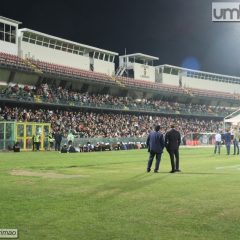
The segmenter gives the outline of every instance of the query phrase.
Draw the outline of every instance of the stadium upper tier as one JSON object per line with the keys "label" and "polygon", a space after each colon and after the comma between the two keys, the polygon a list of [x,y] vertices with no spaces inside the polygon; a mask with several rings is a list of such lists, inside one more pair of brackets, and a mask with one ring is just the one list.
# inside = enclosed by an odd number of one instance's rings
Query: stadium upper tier
{"label": "stadium upper tier", "polygon": [[[6,69],[17,69],[14,71],[21,71],[35,73],[33,82],[37,82],[47,75],[68,79],[69,81],[76,80],[84,80],[100,82],[122,88],[132,88],[141,90],[179,94],[190,96],[205,96],[214,98],[231,99],[240,99],[240,78],[236,77],[198,71],[167,65],[154,66],[154,62],[158,60],[158,57],[137,53],[119,56],[119,66],[115,67],[115,59],[118,55],[118,53],[57,37],[26,28],[19,29],[20,22],[4,17],[0,17],[0,67]],[[10,78],[7,73],[2,74],[0,82],[11,82],[14,77],[12,71]],[[27,81],[31,82],[30,77]]]}
{"label": "stadium upper tier", "polygon": [[223,107],[200,104],[180,103],[172,101],[168,101],[159,99],[143,98],[139,99],[131,97],[114,96],[107,94],[96,94],[87,92],[83,93],[67,89],[62,87],[50,86],[47,84],[42,84],[38,87],[30,86],[21,86],[17,85],[9,85],[0,92],[0,101],[9,102],[19,102],[23,105],[28,103],[32,103],[44,105],[48,105],[74,108],[81,109],[91,109],[120,112],[122,111],[127,112],[135,112],[170,115],[193,116],[216,118],[222,119],[224,117],[235,111],[238,108],[230,107]]}
{"label": "stadium upper tier", "polygon": [[[160,83],[158,82],[149,82],[145,80],[140,80],[126,77],[118,76],[110,76],[106,74],[97,72],[89,71],[57,64],[45,62],[38,60],[28,59],[24,59],[14,55],[0,52],[0,68],[7,69],[13,69],[16,71],[20,71],[29,72],[37,76],[48,76],[49,74],[53,77],[65,78],[72,79],[87,80],[93,82],[99,82],[103,84],[114,85],[120,88],[129,88],[161,92],[178,94],[185,95],[192,97],[197,96],[206,96],[212,98],[218,98],[240,100],[240,94],[233,94],[225,92],[207,90],[203,90],[196,88],[183,87]],[[5,80],[3,75],[0,80],[4,86],[7,83],[11,82],[7,76]]]}

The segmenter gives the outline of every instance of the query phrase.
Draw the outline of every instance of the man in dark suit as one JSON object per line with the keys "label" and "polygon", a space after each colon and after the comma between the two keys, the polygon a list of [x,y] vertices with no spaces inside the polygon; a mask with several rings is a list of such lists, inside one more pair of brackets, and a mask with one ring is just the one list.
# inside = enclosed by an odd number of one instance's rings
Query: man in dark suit
{"label": "man in dark suit", "polygon": [[[179,148],[181,141],[181,137],[179,131],[178,131],[174,128],[174,124],[171,125],[171,130],[166,133],[165,138],[165,146],[168,152],[170,157],[172,170],[169,173],[180,172],[179,165]],[[175,156],[175,160],[174,158]]]}
{"label": "man in dark suit", "polygon": [[154,172],[157,173],[159,169],[159,165],[160,163],[161,157],[164,147],[164,141],[163,134],[159,132],[160,128],[159,124],[155,127],[155,131],[152,131],[149,135],[147,139],[147,144],[148,150],[150,154],[147,167],[147,172],[150,172],[151,170],[152,163],[155,156],[156,154],[156,160]]}
{"label": "man in dark suit", "polygon": [[61,143],[62,139],[62,135],[60,131],[59,130],[54,134],[55,144],[55,151],[60,151]]}
{"label": "man in dark suit", "polygon": [[226,131],[223,137],[226,147],[227,151],[227,155],[230,155],[231,141],[231,132],[230,134],[229,129],[226,129]]}

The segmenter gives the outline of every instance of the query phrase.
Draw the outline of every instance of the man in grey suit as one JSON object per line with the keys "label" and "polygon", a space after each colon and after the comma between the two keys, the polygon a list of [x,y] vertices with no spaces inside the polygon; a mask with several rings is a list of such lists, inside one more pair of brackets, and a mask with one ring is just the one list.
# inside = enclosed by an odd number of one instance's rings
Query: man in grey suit
{"label": "man in grey suit", "polygon": [[[165,146],[168,152],[170,157],[172,170],[169,173],[180,172],[179,165],[179,148],[181,141],[181,139],[180,132],[175,129],[174,124],[171,124],[171,130],[166,133],[165,138]],[[175,156],[175,161],[174,159]]]}
{"label": "man in grey suit", "polygon": [[160,162],[162,153],[164,148],[164,141],[163,134],[159,132],[160,128],[159,124],[155,127],[155,131],[152,131],[149,135],[147,139],[147,144],[148,150],[150,154],[147,167],[147,172],[150,172],[151,170],[152,163],[155,156],[156,156],[156,160],[154,172],[157,173],[159,169]]}

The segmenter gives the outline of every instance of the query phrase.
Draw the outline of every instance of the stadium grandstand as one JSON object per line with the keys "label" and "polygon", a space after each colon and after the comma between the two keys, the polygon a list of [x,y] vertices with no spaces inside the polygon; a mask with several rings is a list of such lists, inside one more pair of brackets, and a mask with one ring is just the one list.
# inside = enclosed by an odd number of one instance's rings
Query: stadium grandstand
{"label": "stadium grandstand", "polygon": [[[212,135],[220,129],[224,129],[223,122],[225,117],[238,110],[240,103],[240,77],[229,76],[199,71],[168,65],[154,65],[159,58],[142,53],[126,54],[119,57],[119,66],[116,66],[115,61],[119,54],[115,52],[94,47],[64,39],[26,28],[19,29],[20,22],[0,16],[0,121],[5,124],[0,124],[0,150],[18,140],[24,149],[31,149],[30,145],[26,144],[26,139],[29,141],[33,132],[26,137],[26,129],[22,132],[22,136],[7,137],[6,128],[6,122],[31,123],[46,123],[51,124],[51,130],[47,131],[59,132],[66,138],[69,132],[74,133],[77,143],[92,142],[144,142],[149,131],[155,123],[160,123],[163,132],[166,132],[172,122],[176,123],[183,137],[183,144],[201,144],[201,138],[203,134],[209,136],[208,143],[213,143]],[[10,144],[3,143],[6,139],[10,139]]]}

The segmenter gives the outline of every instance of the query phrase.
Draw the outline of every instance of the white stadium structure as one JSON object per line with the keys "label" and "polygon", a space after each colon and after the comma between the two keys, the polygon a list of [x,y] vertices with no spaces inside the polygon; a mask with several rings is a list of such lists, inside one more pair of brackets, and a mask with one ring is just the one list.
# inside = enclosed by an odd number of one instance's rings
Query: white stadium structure
{"label": "white stadium structure", "polygon": [[[234,94],[239,97],[240,93],[240,77],[236,77],[199,71],[168,65],[154,66],[154,62],[159,58],[140,53],[125,55],[119,57],[119,66],[117,69],[114,62],[119,53],[98,48],[75,42],[25,28],[19,29],[20,22],[10,19],[4,17],[0,17],[0,52],[13,55],[27,61],[39,61],[68,67],[83,70],[99,73],[106,74],[112,77],[119,77],[127,72],[127,76],[130,76],[137,81],[141,80],[145,82],[158,83],[174,87],[181,87],[187,89],[193,93],[198,89],[199,92],[204,91],[214,91],[229,94]],[[9,76],[4,76],[0,81],[8,81]]]}
{"label": "white stadium structure", "polygon": [[[26,85],[33,88],[42,84],[47,84],[55,87],[59,86],[68,89],[72,89],[77,92],[82,93],[108,94],[119,97],[131,97],[136,100],[147,99],[167,100],[173,103],[182,104],[181,110],[168,108],[166,111],[162,106],[148,110],[144,105],[139,108],[135,108],[112,106],[86,106],[80,102],[66,102],[62,105],[56,102],[52,103],[42,99],[38,96],[33,96],[31,100],[13,99],[4,95],[0,95],[2,105],[6,103],[21,104],[44,107],[51,105],[52,108],[65,107],[81,110],[112,111],[121,113],[150,114],[160,116],[187,117],[194,117],[202,119],[207,116],[208,123],[215,119],[224,122],[224,118],[231,112],[236,111],[240,105],[240,77],[230,76],[188,69],[170,65],[157,65],[158,57],[156,57],[141,53],[126,54],[119,56],[119,53],[75,42],[26,28],[18,28],[23,23],[4,17],[0,17],[0,88],[6,88],[15,84]],[[199,111],[192,112],[184,109],[184,105],[191,107],[191,104],[198,106],[215,106],[216,112],[207,111],[203,112]],[[233,123],[227,117],[225,123],[239,124],[239,116],[235,113]],[[220,112],[223,107],[228,107],[228,113]],[[209,133],[217,130],[210,127]],[[115,62],[119,62],[117,67]]]}

